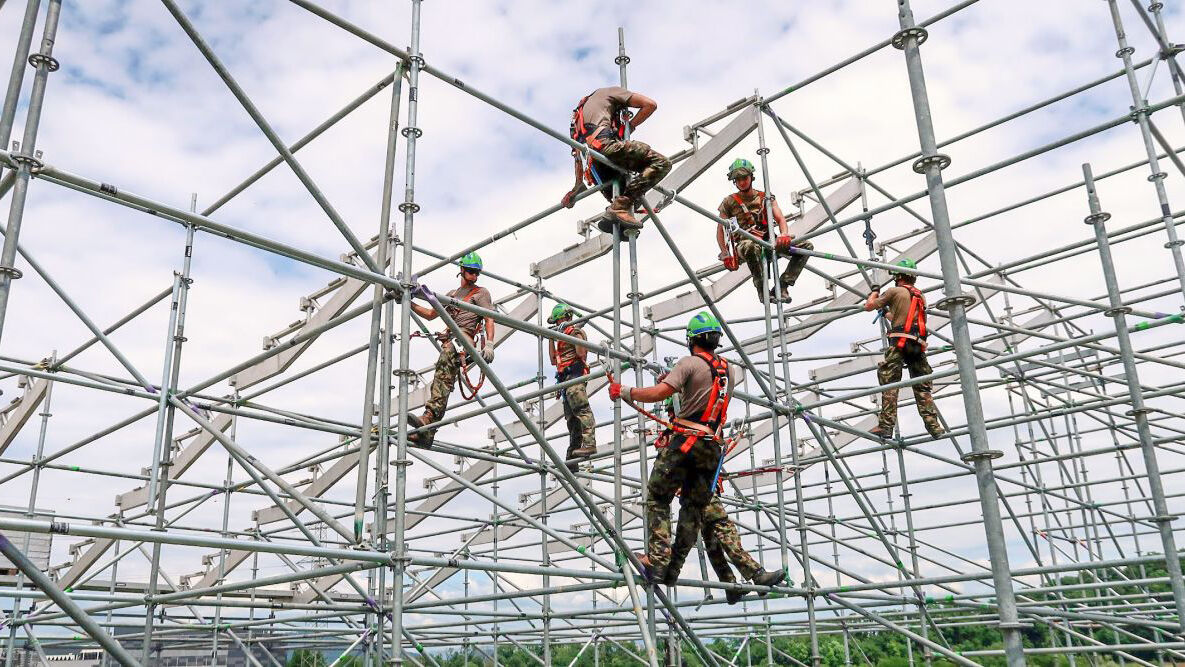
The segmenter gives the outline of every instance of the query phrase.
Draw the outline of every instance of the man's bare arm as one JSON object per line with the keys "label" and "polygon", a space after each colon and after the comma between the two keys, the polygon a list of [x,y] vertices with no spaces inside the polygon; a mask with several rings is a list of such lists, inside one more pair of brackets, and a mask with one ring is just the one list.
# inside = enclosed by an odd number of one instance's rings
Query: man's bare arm
{"label": "man's bare arm", "polygon": [[676,393],[675,388],[668,384],[664,383],[660,383],[654,386],[643,388],[633,388],[630,393],[630,397],[632,401],[650,403],[662,401]]}
{"label": "man's bare arm", "polygon": [[632,93],[627,104],[630,108],[638,109],[638,113],[634,114],[630,121],[630,130],[633,131],[654,113],[657,108],[657,103],[652,99],[644,95],[637,93]]}
{"label": "man's bare arm", "polygon": [[429,320],[435,319],[438,317],[438,313],[433,309],[422,306],[413,302],[411,305],[411,309],[418,315],[423,318]]}
{"label": "man's bare arm", "polygon": [[774,219],[779,229],[779,233],[782,235],[788,235],[788,227],[786,219],[776,200],[772,201],[772,202],[772,208]]}

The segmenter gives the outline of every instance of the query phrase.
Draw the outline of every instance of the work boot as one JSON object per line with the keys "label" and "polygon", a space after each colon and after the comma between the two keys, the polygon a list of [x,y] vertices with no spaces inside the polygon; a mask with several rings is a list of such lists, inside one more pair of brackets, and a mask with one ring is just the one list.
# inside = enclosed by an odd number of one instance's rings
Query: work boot
{"label": "work boot", "polygon": [[594,444],[570,449],[566,453],[566,460],[589,458],[596,454],[597,450]]}
{"label": "work boot", "polygon": [[607,233],[612,233],[614,224],[620,224],[623,232],[631,230],[641,230],[643,226],[634,216],[631,210],[633,206],[632,200],[628,197],[621,195],[614,198],[602,217],[598,222],[598,226],[601,231]]}
{"label": "work boot", "polygon": [[667,568],[664,566],[651,566],[648,555],[634,551],[633,555],[642,564],[642,574],[648,582],[653,584],[662,583],[666,579]]}
{"label": "work boot", "polygon": [[745,591],[738,589],[728,588],[730,589],[726,589],[726,598],[729,605],[734,605],[741,600],[745,593]]}
{"label": "work boot", "polygon": [[751,582],[755,585],[762,586],[775,586],[783,582],[785,578],[785,572],[781,570],[775,571],[768,571],[761,569],[751,578]]}
{"label": "work boot", "polygon": [[771,288],[769,295],[771,302],[781,301],[784,304],[789,304],[792,300],[789,291],[789,286],[783,284],[779,293],[775,288]]}
{"label": "work boot", "polygon": [[656,572],[656,579],[668,586],[676,586],[680,571],[672,569],[669,565],[663,569],[665,571],[661,573],[665,576],[658,580],[658,575]]}
{"label": "work boot", "polygon": [[946,429],[936,426],[937,427],[927,429],[932,438],[939,438],[943,436],[947,433]]}
{"label": "work boot", "polygon": [[[432,445],[434,440],[435,428],[421,432],[408,435],[408,441],[422,447],[428,447]],[[422,416],[417,416],[409,413],[406,418],[408,422],[409,430],[412,429],[420,428],[435,421],[430,413],[426,411]]]}
{"label": "work boot", "polygon": [[884,427],[879,425],[869,430],[869,434],[875,438],[884,439],[893,438],[893,427]]}

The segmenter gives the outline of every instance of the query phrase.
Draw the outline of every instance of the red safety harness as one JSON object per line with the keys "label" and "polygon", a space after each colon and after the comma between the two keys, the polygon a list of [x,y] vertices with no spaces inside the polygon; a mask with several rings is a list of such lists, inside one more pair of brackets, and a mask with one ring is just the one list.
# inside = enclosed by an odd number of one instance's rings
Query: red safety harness
{"label": "red safety harness", "polygon": [[[598,126],[585,121],[583,112],[584,106],[591,94],[583,97],[572,113],[572,119],[570,125],[570,135],[573,140],[586,145],[595,150],[601,151],[607,141],[599,136]],[[611,130],[618,140],[624,140],[626,135],[626,127],[623,108],[611,116]],[[589,155],[584,168],[584,178],[590,186],[600,185],[593,169],[594,159]]]}
{"label": "red safety harness", "polygon": [[[758,191],[758,200],[757,202],[760,207],[760,214],[755,221],[752,227],[746,230],[751,234],[759,238],[765,239],[768,229],[768,217],[766,208],[764,205],[765,193],[762,191]],[[756,217],[744,202],[739,193],[734,193],[730,196],[737,203],[744,214],[751,220]]]}
{"label": "red safety harness", "polygon": [[921,292],[914,285],[900,285],[910,293],[910,301],[904,325],[893,327],[888,334],[889,339],[895,339],[893,344],[900,349],[904,350],[909,342],[913,342],[920,346],[921,352],[925,350],[927,344],[925,340],[928,334],[926,325],[925,300]]}
{"label": "red safety harness", "polygon": [[727,410],[731,397],[731,388],[729,380],[728,362],[721,357],[706,352],[698,352],[694,354],[708,363],[713,375],[713,382],[705,409],[697,419],[682,419],[705,425],[711,429],[711,433],[678,424],[676,420],[666,421],[632,403],[629,404],[644,415],[656,421],[665,427],[666,431],[656,440],[655,447],[661,449],[668,445],[673,434],[683,435],[685,439],[679,448],[682,453],[687,453],[701,437],[707,437],[721,443],[726,453],[736,446],[736,438],[722,438],[721,428],[727,419]]}

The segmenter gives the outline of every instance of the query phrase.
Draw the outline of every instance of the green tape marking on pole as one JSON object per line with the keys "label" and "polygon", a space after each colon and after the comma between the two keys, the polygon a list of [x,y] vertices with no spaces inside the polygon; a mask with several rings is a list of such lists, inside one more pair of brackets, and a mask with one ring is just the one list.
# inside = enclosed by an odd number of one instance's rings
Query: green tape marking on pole
{"label": "green tape marking on pole", "polygon": [[66,593],[71,593],[73,592],[73,588],[71,587],[67,587],[65,590]]}
{"label": "green tape marking on pole", "polygon": [[923,604],[927,604],[927,605],[935,603],[935,599],[931,596],[926,596],[923,602]]}
{"label": "green tape marking on pole", "polygon": [[955,595],[951,594],[946,596],[945,601],[953,603],[954,601],[954,596]]}
{"label": "green tape marking on pole", "polygon": [[1185,323],[1185,316],[1179,313],[1171,315],[1167,318],[1168,321],[1174,323]]}
{"label": "green tape marking on pole", "polygon": [[417,643],[416,646],[416,650],[422,653],[424,652],[424,646],[421,644]]}
{"label": "green tape marking on pole", "polygon": [[831,253],[825,253],[824,256],[825,258],[830,259],[834,259],[834,255]]}
{"label": "green tape marking on pole", "polygon": [[75,466],[70,466],[70,470],[77,472],[79,472],[81,470],[80,466]]}
{"label": "green tape marking on pole", "polygon": [[896,560],[896,566],[900,569],[905,571],[905,567],[902,562],[898,560],[897,562]]}
{"label": "green tape marking on pole", "polygon": [[585,547],[581,546],[577,546],[576,552],[580,554],[583,555],[587,552],[586,551]]}
{"label": "green tape marking on pole", "polygon": [[1142,331],[1146,330],[1150,328],[1150,324],[1147,322],[1141,322],[1136,324],[1134,328],[1137,331]]}

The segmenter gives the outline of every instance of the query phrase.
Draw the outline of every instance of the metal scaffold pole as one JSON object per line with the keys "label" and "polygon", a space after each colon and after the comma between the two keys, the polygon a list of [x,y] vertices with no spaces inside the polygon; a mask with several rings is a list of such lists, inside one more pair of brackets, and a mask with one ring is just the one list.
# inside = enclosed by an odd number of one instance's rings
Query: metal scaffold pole
{"label": "metal scaffold pole", "polygon": [[[1171,254],[1183,295],[1185,295],[1185,261],[1181,248],[1185,241],[1178,238],[1166,189],[1163,182],[1167,175],[1159,168],[1157,151],[1150,126],[1150,112],[1137,80],[1131,57],[1134,50],[1128,43],[1116,0],[1106,0],[1110,13],[1119,49],[1116,54],[1123,62],[1126,79],[1131,92],[1133,113],[1140,130],[1143,142],[1148,158],[1148,165],[1151,172],[1149,179],[1154,186],[1168,240],[1165,245]],[[1172,78],[1176,81],[1177,75],[1175,70]]]}
{"label": "metal scaffold pole", "polygon": [[11,132],[21,85],[25,55],[36,70],[29,98],[25,124],[19,150],[14,150],[12,157],[16,164],[7,224],[0,256],[0,336],[3,332],[12,281],[23,276],[15,266],[19,235],[26,210],[29,186],[33,170],[41,165],[40,153],[36,148],[49,73],[59,70],[60,65],[53,55],[62,4],[61,0],[50,0],[45,18],[41,46],[37,53],[28,57],[29,37],[34,27],[38,3],[30,0],[23,24],[16,55],[20,62],[14,62],[14,70],[5,99],[3,114],[0,118],[0,148],[6,148]]}
{"label": "metal scaffold pole", "polygon": [[1156,514],[1151,519],[1157,526],[1166,556],[1165,560],[1179,623],[1185,624],[1185,583],[1182,578],[1180,559],[1169,555],[1178,553],[1172,527],[1174,517],[1167,505],[1157,454],[1153,442],[1139,376],[1132,354],[1132,347],[1126,321],[1130,307],[1123,305],[1110,247],[1104,225],[1111,215],[1102,211],[1096,192],[1090,164],[1083,164],[1083,171],[1087,189],[1090,214],[1085,220],[1093,229],[1097,240],[1099,257],[1108,293],[1110,308],[1107,312],[1113,319],[1116,329],[1116,341],[1120,351],[1131,407],[1130,415],[1135,422],[1145,467],[1146,479]]}
{"label": "metal scaffold pole", "polygon": [[[415,199],[415,173],[416,143],[422,132],[418,125],[419,77],[424,61],[420,54],[420,38],[421,0],[411,0],[410,55],[406,61],[408,90],[407,121],[401,133],[405,138],[405,180],[403,201],[398,208],[403,213],[402,252],[402,266],[398,279],[401,286],[398,366],[396,383],[397,409],[395,477],[392,573],[391,592],[392,649],[391,658],[395,665],[403,665],[405,652],[403,647],[405,575],[409,563],[406,530],[407,467],[411,464],[408,454],[408,446],[409,382],[414,373],[410,366],[411,318],[412,313],[410,291],[414,286],[413,259],[414,217],[420,208]],[[418,646],[408,648],[420,650]],[[384,378],[384,385],[390,381]]]}
{"label": "metal scaffold pole", "polygon": [[951,229],[941,170],[950,163],[949,157],[938,154],[919,46],[929,33],[917,26],[908,0],[898,0],[898,17],[901,30],[894,38],[894,45],[904,51],[922,155],[913,165],[914,171],[925,175],[943,279],[944,298],[933,305],[948,311],[972,450],[962,459],[974,466],[1000,619],[999,624],[1009,667],[1020,667],[1025,664],[1015,597],[1009,572],[1009,561],[1000,512],[996,482],[990,462],[1000,454],[990,449],[987,430],[985,425],[966,312],[974,299],[963,293],[960,286],[955,243]]}

